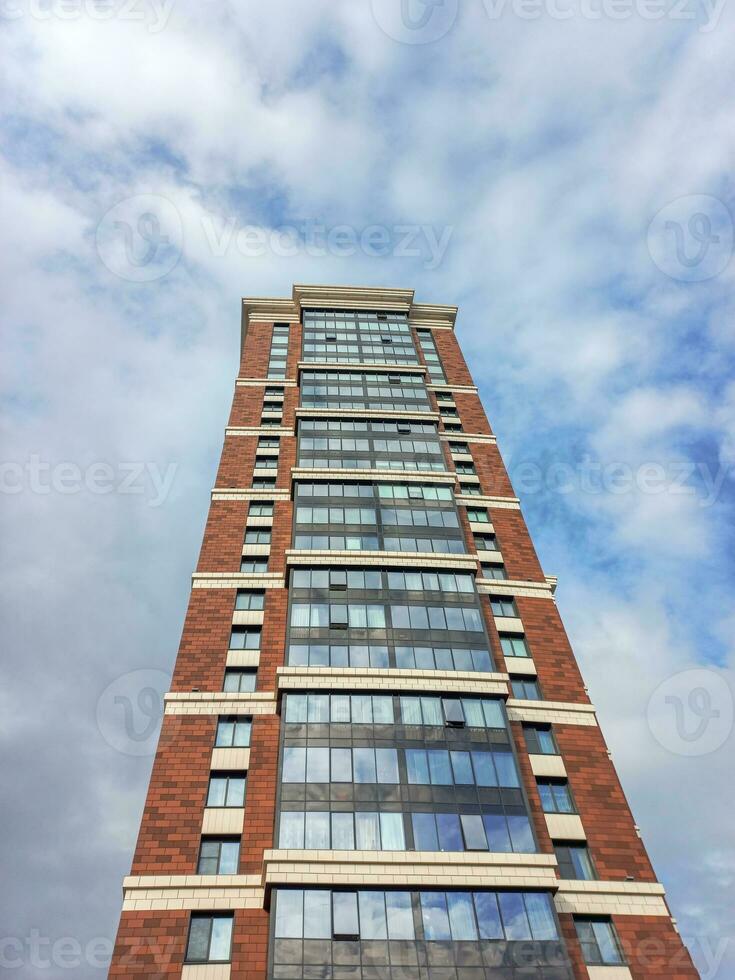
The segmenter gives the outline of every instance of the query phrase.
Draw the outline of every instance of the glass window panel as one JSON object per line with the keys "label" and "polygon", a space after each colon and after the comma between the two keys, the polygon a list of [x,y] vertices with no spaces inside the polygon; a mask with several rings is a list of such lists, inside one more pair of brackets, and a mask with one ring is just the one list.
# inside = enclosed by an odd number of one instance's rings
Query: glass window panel
{"label": "glass window panel", "polygon": [[307,811],[305,815],[305,847],[308,849],[330,849],[330,814],[327,812],[315,811]]}
{"label": "glass window panel", "polygon": [[434,669],[435,665],[434,652],[431,647],[414,647],[415,665],[417,669]]}
{"label": "glass window panel", "polygon": [[373,705],[373,718],[375,724],[394,724],[393,700],[391,696],[384,696],[374,695],[372,699]]}
{"label": "glass window panel", "polygon": [[400,698],[401,714],[401,718],[404,725],[422,725],[422,720],[421,699],[417,697],[412,697],[403,696]]}
{"label": "glass window panel", "polygon": [[497,813],[485,813],[482,818],[485,830],[488,840],[489,851],[501,853],[508,853],[516,849],[511,847],[511,839],[509,835],[505,815]]}
{"label": "glass window panel", "polygon": [[300,849],[304,847],[304,813],[301,811],[283,811],[280,816],[279,835],[279,847],[285,849]]}
{"label": "glass window panel", "polygon": [[499,701],[495,700],[484,700],[482,705],[486,726],[490,728],[504,728],[505,726],[502,709]]}
{"label": "glass window panel", "polygon": [[401,813],[380,812],[381,850],[405,850],[405,837],[404,832],[403,817]]}
{"label": "glass window panel", "polygon": [[352,720],[354,724],[372,724],[373,720],[372,713],[372,700],[370,695],[353,695],[351,699],[352,701]]}
{"label": "glass window panel", "polygon": [[471,652],[472,665],[468,669],[477,671],[490,672],[492,671],[492,664],[489,652],[490,651],[474,649]]}
{"label": "glass window panel", "polygon": [[552,940],[557,938],[557,930],[549,899],[546,894],[534,893],[525,893],[525,903],[532,934],[533,940]]}
{"label": "glass window panel", "polygon": [[348,748],[331,748],[331,782],[352,782],[352,751]]}
{"label": "glass window panel", "polygon": [[473,655],[470,650],[461,648],[452,648],[454,667],[456,670],[467,671],[473,671]]}
{"label": "glass window panel", "polygon": [[329,776],[329,749],[325,747],[309,747],[306,752],[306,782],[311,783],[327,783],[330,781]]}
{"label": "glass window panel", "polygon": [[353,814],[348,812],[337,812],[331,814],[331,848],[337,850],[354,850],[355,846],[353,816]]}
{"label": "glass window panel", "polygon": [[393,748],[376,748],[375,752],[377,776],[377,782],[384,784],[396,784],[400,782],[398,766],[397,750]]}
{"label": "glass window panel", "polygon": [[[307,719],[307,696],[303,694],[288,694],[286,697],[285,721],[289,723],[305,723]],[[290,656],[288,662],[292,662]]]}
{"label": "glass window panel", "polygon": [[221,845],[220,855],[219,870],[219,874],[235,874],[238,872],[239,860],[239,843],[236,841],[223,841]]}
{"label": "glass window panel", "polygon": [[509,814],[507,818],[509,831],[512,844],[512,849],[517,853],[533,853],[536,849],[535,843],[529,819],[526,815],[518,814]]}
{"label": "glass window panel", "polygon": [[488,845],[482,818],[479,814],[464,814],[460,817],[466,850],[488,850]]}
{"label": "glass window panel", "polygon": [[426,607],[421,606],[409,606],[410,625],[412,629],[425,629],[429,628],[429,620]]}
{"label": "glass window panel", "polygon": [[499,892],[497,896],[506,937],[510,940],[527,940],[532,938],[523,900],[523,895],[519,893],[507,892]]}
{"label": "glass window panel", "polygon": [[322,939],[331,938],[330,892],[326,890],[304,890],[304,928],[303,932],[304,938],[313,939]]}
{"label": "glass window panel", "polygon": [[212,807],[220,807],[225,805],[226,793],[227,786],[226,779],[218,777],[211,777],[209,784],[207,802],[207,806]]}
{"label": "glass window panel", "polygon": [[467,892],[448,892],[447,896],[450,924],[453,941],[476,941],[478,937],[473,908],[472,895]]}
{"label": "glass window panel", "polygon": [[449,760],[449,753],[445,750],[428,750],[427,754],[432,785],[451,785],[453,780]]}
{"label": "glass window panel", "polygon": [[623,963],[615,938],[611,924],[603,921],[596,921],[592,923],[592,928],[600,953],[602,963],[606,965],[611,965]]}
{"label": "glass window panel", "polygon": [[439,846],[434,813],[418,813],[416,812],[412,814],[412,824],[415,849],[421,851],[439,851]]}
{"label": "glass window panel", "polygon": [[357,893],[334,891],[332,895],[332,914],[333,918],[332,933],[334,938],[345,937],[358,937],[360,933],[359,927]]}
{"label": "glass window panel", "polygon": [[447,648],[435,648],[434,654],[436,669],[441,670],[454,670],[455,668],[454,660],[451,649]]}
{"label": "glass window panel", "polygon": [[375,757],[375,750],[371,748],[355,748],[353,752],[354,778],[354,783],[376,783]]}
{"label": "glass window panel", "polygon": [[371,644],[369,649],[370,651],[370,667],[379,669],[388,668],[389,666],[389,659],[387,646]]}
{"label": "glass window panel", "polygon": [[369,666],[369,647],[366,645],[356,645],[352,644],[349,649],[349,665],[352,667],[365,667]]}
{"label": "glass window panel", "polygon": [[493,759],[491,753],[478,751],[479,752],[472,752],[472,759],[476,782],[478,786],[498,786],[493,763]]}
{"label": "glass window panel", "polygon": [[231,943],[233,920],[232,916],[215,916],[212,920],[212,927],[209,956],[209,960],[213,962],[223,962],[229,960],[231,949]]}
{"label": "glass window panel", "polygon": [[304,894],[302,890],[288,890],[278,889],[276,899],[276,914],[275,937],[280,938],[301,938],[303,934],[303,916]]}
{"label": "glass window panel", "polygon": [[411,940],[415,938],[411,896],[410,892],[386,892],[386,906],[388,929],[388,939],[393,940]]}
{"label": "glass window panel", "polygon": [[209,957],[209,940],[211,924],[211,918],[203,916],[192,917],[190,927],[187,949],[187,960],[192,961],[206,961]]}
{"label": "glass window panel", "polygon": [[421,711],[423,718],[423,724],[429,726],[443,726],[444,722],[442,715],[441,702],[439,698],[429,697],[421,697]]}
{"label": "glass window panel", "polygon": [[387,933],[385,907],[385,893],[378,891],[359,891],[359,898],[360,940],[383,940],[387,938]]}
{"label": "glass window panel", "polygon": [[308,628],[309,624],[309,620],[310,608],[309,604],[293,603],[291,611],[291,626],[295,628]]}
{"label": "glass window panel", "polygon": [[425,750],[419,750],[407,749],[405,752],[408,780],[409,784],[426,785],[430,783],[427,756]]}
{"label": "glass window panel", "polygon": [[475,892],[473,896],[479,930],[480,939],[503,939],[503,931],[497,901],[497,895],[492,892]]}
{"label": "glass window panel", "polygon": [[464,851],[464,846],[461,833],[459,816],[455,813],[437,813],[436,820],[439,846],[439,850],[444,851]]}
{"label": "glass window panel", "polygon": [[349,723],[351,718],[351,703],[349,695],[336,694],[331,696],[331,721],[334,723]]}
{"label": "glass window panel", "polygon": [[493,757],[498,778],[498,785],[505,787],[512,787],[514,788],[519,786],[519,780],[514,758],[511,752],[503,752],[495,751]]}
{"label": "glass window panel", "polygon": [[357,811],[354,815],[355,819],[356,833],[356,848],[359,850],[379,850],[381,846],[379,830],[379,820],[378,813],[372,812]]}
{"label": "glass window panel", "polygon": [[429,623],[431,629],[443,630],[447,628],[444,608],[440,607],[428,607],[428,613]]}
{"label": "glass window panel", "polygon": [[450,756],[455,785],[470,785],[475,783],[469,752],[461,751],[451,751]]}
{"label": "glass window panel", "polygon": [[442,892],[420,892],[420,898],[424,936],[427,941],[435,941],[450,940],[451,936],[446,899],[446,894]]}

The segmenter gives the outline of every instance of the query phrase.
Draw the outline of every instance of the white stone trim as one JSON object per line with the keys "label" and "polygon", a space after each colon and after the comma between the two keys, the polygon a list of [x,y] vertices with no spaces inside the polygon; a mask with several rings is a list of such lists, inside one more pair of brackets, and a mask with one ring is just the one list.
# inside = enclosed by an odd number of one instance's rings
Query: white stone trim
{"label": "white stone trim", "polygon": [[210,769],[214,771],[220,770],[229,771],[245,771],[249,768],[250,749],[245,747],[215,747],[213,749],[210,764]]}
{"label": "white stone trim", "polygon": [[560,755],[553,755],[529,753],[529,760],[531,765],[531,769],[534,776],[566,778],[567,774],[563,759]]}
{"label": "white stone trim", "polygon": [[264,854],[265,881],[267,885],[314,883],[329,885],[352,884],[358,886],[450,887],[515,888],[555,889],[558,882],[554,869],[556,862],[553,855],[512,855],[481,852],[350,851],[266,850]]}
{"label": "white stone trim", "polygon": [[[476,433],[468,433],[464,431],[456,432],[442,432],[438,435],[440,440],[450,442],[469,442],[493,444],[497,444],[497,439],[495,435]],[[453,416],[448,419],[451,425],[451,419],[456,418]],[[467,454],[469,460],[472,456]]]}
{"label": "white stone trim", "polygon": [[470,385],[440,384],[432,383],[427,384],[427,389],[430,390],[442,392],[449,392],[456,391],[466,393],[473,393],[478,394],[478,386]]}
{"label": "white stone trim", "polygon": [[451,471],[411,471],[368,469],[332,469],[312,468],[293,466],[291,470],[291,476],[293,480],[308,480],[317,482],[322,481],[327,482],[331,480],[338,481],[350,480],[356,482],[436,483],[454,485],[456,481],[456,474]]}
{"label": "white stone trim", "polygon": [[230,980],[231,974],[231,963],[217,963],[189,964],[185,963],[182,967],[181,980]]}
{"label": "white stone trim", "polygon": [[264,619],[264,610],[240,610],[234,609],[232,616],[232,625],[243,626],[262,626]]}
{"label": "white stone trim", "polygon": [[285,588],[285,579],[281,573],[208,572],[204,573],[192,573],[192,589],[229,589],[233,588],[265,590],[279,588]]}
{"label": "white stone trim", "polygon": [[285,552],[288,566],[331,565],[379,566],[424,567],[455,569],[473,573],[476,569],[476,561],[473,555],[445,555],[434,553],[372,552],[360,551],[294,550],[290,549]]}
{"label": "white stone trim", "polygon": [[502,580],[477,578],[476,583],[478,593],[491,595],[517,596],[533,598],[543,598],[554,599],[548,582],[540,582],[504,579]]}
{"label": "white stone trim", "polygon": [[633,980],[633,976],[627,966],[598,966],[586,965],[589,980]]}
{"label": "white stone trim", "polygon": [[211,492],[212,501],[248,500],[265,501],[290,500],[290,491],[285,488],[274,488],[214,488]]}
{"label": "white stone trim", "polygon": [[321,362],[299,361],[297,367],[299,372],[306,370],[370,373],[405,374],[425,374],[427,370],[426,366],[421,364],[390,364],[339,362]]}
{"label": "white stone trim", "polygon": [[562,880],[558,882],[559,886],[555,899],[556,908],[559,913],[593,915],[603,915],[670,916],[664,897],[666,891],[659,882]]}
{"label": "white stone trim", "polygon": [[[252,437],[267,436],[275,436],[282,437],[295,435],[295,431],[293,427],[251,427],[227,426],[225,430],[225,436],[248,436]],[[261,447],[257,452],[264,454],[271,451]],[[266,415],[271,414],[279,414],[277,413],[265,413]],[[278,450],[273,450],[277,454]]]}
{"label": "white stone trim", "polygon": [[461,493],[456,495],[456,499],[457,503],[470,507],[475,506],[485,506],[497,509],[507,509],[520,510],[521,508],[519,499],[515,497],[503,497],[484,495],[466,495]]}
{"label": "white stone trim", "polygon": [[276,714],[275,692],[167,692],[164,698],[165,710],[166,715],[182,715],[186,714],[207,715],[233,714],[252,715],[251,716]]}
{"label": "white stone trim", "polygon": [[507,703],[508,714],[509,720],[553,724],[577,725],[591,727],[597,727],[598,723],[594,706],[590,704],[546,701],[533,701],[510,698]]}
{"label": "white stone trim", "polygon": [[244,544],[242,548],[242,555],[246,557],[266,557],[270,555],[270,544]]}
{"label": "white stone trim", "polygon": [[506,671],[510,674],[519,674],[524,676],[533,677],[537,677],[537,670],[534,661],[529,657],[504,657]]}
{"label": "white stone trim", "polygon": [[468,521],[470,529],[473,533],[486,534],[495,534],[495,530],[492,522],[472,521]]}
{"label": "white stone trim", "polygon": [[580,816],[576,814],[545,813],[544,815],[549,835],[553,840],[586,841],[586,836]]}
{"label": "white stone trim", "polygon": [[511,633],[521,635],[525,632],[521,619],[517,617],[494,617],[495,626],[498,632]]}
{"label": "white stone trim", "polygon": [[248,516],[246,520],[245,530],[256,528],[272,528],[273,524],[273,516]]}
{"label": "white stone trim", "polygon": [[277,667],[279,690],[330,690],[361,690],[430,691],[506,696],[508,692],[508,676],[500,673],[408,669],[290,666]]}
{"label": "white stone trim", "polygon": [[264,904],[264,891],[262,887],[239,883],[243,880],[249,880],[252,876],[226,876],[172,876],[172,880],[182,877],[216,879],[216,883],[204,885],[196,884],[187,886],[159,884],[155,887],[124,887],[123,911],[163,910],[212,910],[239,909],[262,909]]}
{"label": "white stone trim", "polygon": [[428,420],[438,422],[440,418],[439,414],[431,411],[421,412],[417,411],[373,410],[348,409],[343,410],[310,408],[296,408],[296,418],[359,418],[409,420],[424,421]]}
{"label": "white stone trim", "polygon": [[241,834],[244,826],[244,808],[205,807],[203,815],[202,828],[202,834]]}
{"label": "white stone trim", "polygon": [[297,381],[294,379],[280,379],[258,378],[238,377],[236,380],[236,386],[241,387],[258,387],[262,386],[297,387]]}
{"label": "white stone trim", "polygon": [[241,650],[231,649],[227,651],[226,662],[226,667],[257,668],[259,664],[260,650]]}

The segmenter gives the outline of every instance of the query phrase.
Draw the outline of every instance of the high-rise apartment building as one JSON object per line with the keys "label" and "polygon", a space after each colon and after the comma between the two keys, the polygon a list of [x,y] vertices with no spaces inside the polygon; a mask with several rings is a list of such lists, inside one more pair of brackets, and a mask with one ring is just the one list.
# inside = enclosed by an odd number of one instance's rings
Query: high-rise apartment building
{"label": "high-rise apartment building", "polygon": [[412,290],[294,286],[292,298],[243,300],[241,364],[130,877],[125,879],[123,908],[111,977],[263,980],[546,980],[696,977],[630,812],[555,605],[555,581],[539,564],[494,437],[454,333],[456,307],[414,303]]}

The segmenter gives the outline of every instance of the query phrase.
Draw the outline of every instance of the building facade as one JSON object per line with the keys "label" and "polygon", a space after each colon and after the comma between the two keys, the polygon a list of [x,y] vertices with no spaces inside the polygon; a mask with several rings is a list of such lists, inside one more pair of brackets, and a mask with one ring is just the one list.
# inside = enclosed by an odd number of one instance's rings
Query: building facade
{"label": "building facade", "polygon": [[698,977],[670,914],[627,803],[555,605],[555,581],[539,564],[494,437],[454,333],[456,308],[415,303],[411,290],[294,286],[292,298],[243,300],[241,364],[130,876],[125,879],[123,908],[110,976],[144,978],[318,980],[547,980]]}

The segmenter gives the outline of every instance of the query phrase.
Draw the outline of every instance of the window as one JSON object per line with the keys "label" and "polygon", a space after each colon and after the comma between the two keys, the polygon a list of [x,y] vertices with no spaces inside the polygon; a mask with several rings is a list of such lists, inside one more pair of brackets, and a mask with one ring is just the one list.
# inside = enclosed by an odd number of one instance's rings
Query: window
{"label": "window", "polygon": [[518,612],[513,598],[504,596],[490,596],[490,603],[494,617],[499,617],[518,618]]}
{"label": "window", "polygon": [[262,544],[270,544],[271,540],[271,529],[251,529],[246,531],[244,541],[245,545]]}
{"label": "window", "polygon": [[481,564],[481,574],[484,579],[501,580],[507,580],[507,573],[504,564]]}
{"label": "window", "polygon": [[235,609],[240,611],[255,610],[263,610],[264,606],[264,592],[238,590],[236,597]]}
{"label": "window", "polygon": [[534,754],[555,755],[559,754],[557,746],[550,726],[540,726],[524,725],[524,734],[527,748],[529,753]]}
{"label": "window", "polygon": [[226,874],[238,874],[239,858],[240,843],[238,838],[203,838],[201,842],[197,873],[201,875]]}
{"label": "window", "polygon": [[445,698],[442,702],[443,706],[445,721],[448,727],[465,727],[465,718],[461,700]]}
{"label": "window", "polygon": [[502,650],[504,657],[522,657],[527,658],[531,657],[524,635],[513,635],[500,633],[500,641]]}
{"label": "window", "polygon": [[234,627],[231,633],[229,649],[236,650],[260,650],[261,629],[256,627]]}
{"label": "window", "polygon": [[225,673],[223,691],[235,693],[247,693],[255,691],[256,687],[257,672],[255,669],[249,670],[231,669],[227,669]]}
{"label": "window", "polygon": [[212,773],[210,777],[206,807],[231,807],[240,808],[244,806],[246,779],[245,773]]}
{"label": "window", "polygon": [[250,746],[251,726],[251,719],[238,716],[223,716],[218,719],[215,744],[216,747],[246,747]]}
{"label": "window", "polygon": [[563,879],[584,880],[594,880],[596,875],[587,846],[583,844],[556,844],[555,848],[560,874]]}
{"label": "window", "polygon": [[284,396],[284,390],[282,387],[266,386],[264,390],[264,397],[273,396]]}
{"label": "window", "polygon": [[248,511],[248,517],[272,517],[274,512],[274,506],[273,502],[251,502]]}
{"label": "window", "polygon": [[524,677],[511,675],[511,685],[513,697],[522,700],[541,700],[541,694],[538,681],[534,679],[529,679]]}
{"label": "window", "polygon": [[271,456],[260,456],[256,455],[254,465],[256,469],[278,469],[278,458]]}
{"label": "window", "polygon": [[620,965],[625,962],[623,957],[619,940],[610,918],[599,918],[575,917],[575,926],[582,949],[585,963],[589,965],[600,965],[609,966]]}
{"label": "window", "polygon": [[247,573],[261,574],[267,572],[268,563],[266,559],[242,558],[240,566],[240,572]]}
{"label": "window", "polygon": [[473,463],[464,461],[456,461],[454,465],[456,473],[462,475],[476,475],[476,471]]}
{"label": "window", "polygon": [[514,814],[492,813],[474,814],[422,812],[410,813],[414,849],[420,851],[450,851],[481,850],[499,853],[535,853],[536,847],[528,816],[522,813]]}
{"label": "window", "polygon": [[253,489],[268,489],[266,490],[274,489],[276,482],[275,477],[253,477],[251,485]]}
{"label": "window", "polygon": [[229,962],[231,954],[233,917],[232,913],[192,913],[190,924],[186,955],[186,963]]}
{"label": "window", "polygon": [[397,812],[360,811],[352,812],[339,812],[289,810],[280,812],[278,847],[286,849],[380,850],[405,850],[406,846],[402,814]]}
{"label": "window", "polygon": [[259,436],[257,445],[258,449],[280,449],[280,436]]}
{"label": "window", "polygon": [[357,892],[343,892],[333,891],[332,896],[332,935],[334,939],[359,939],[360,933],[358,918],[358,901]]}
{"label": "window", "polygon": [[495,534],[474,534],[475,545],[478,551],[497,551],[497,544]]}
{"label": "window", "polygon": [[543,812],[548,813],[575,813],[575,809],[568,784],[566,780],[539,779],[537,784]]}

